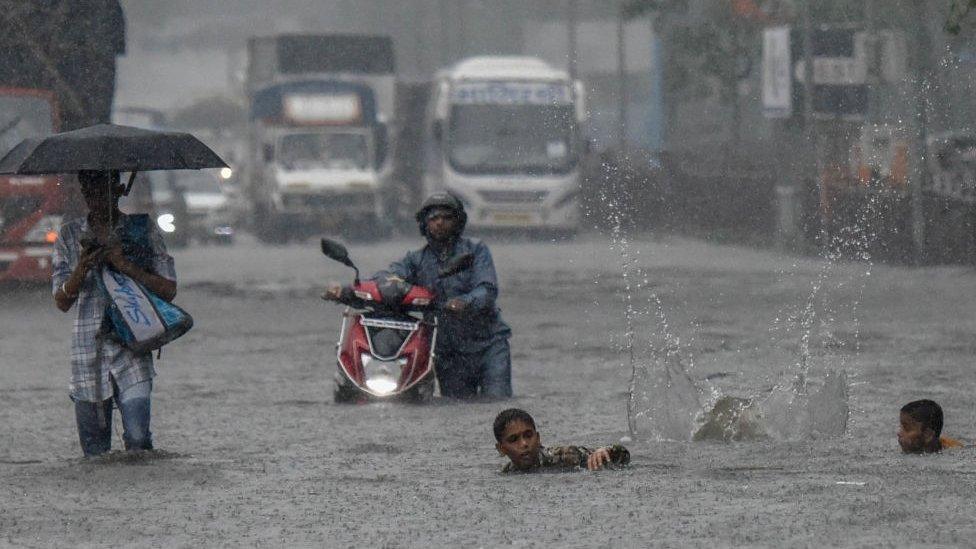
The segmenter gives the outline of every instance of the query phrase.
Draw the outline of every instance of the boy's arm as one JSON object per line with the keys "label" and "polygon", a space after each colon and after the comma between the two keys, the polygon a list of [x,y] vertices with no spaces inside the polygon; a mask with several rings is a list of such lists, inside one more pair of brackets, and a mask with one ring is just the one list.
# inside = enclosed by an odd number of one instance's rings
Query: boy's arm
{"label": "boy's arm", "polygon": [[630,460],[630,455],[628,450],[624,447],[620,445],[612,445],[614,446],[603,447],[599,448],[591,453],[586,460],[586,468],[593,471],[602,469],[604,465],[613,465],[620,466],[628,464]]}
{"label": "boy's arm", "polygon": [[557,446],[548,449],[548,459],[544,459],[543,465],[553,467],[580,467],[585,468],[589,456],[593,452],[584,446]]}

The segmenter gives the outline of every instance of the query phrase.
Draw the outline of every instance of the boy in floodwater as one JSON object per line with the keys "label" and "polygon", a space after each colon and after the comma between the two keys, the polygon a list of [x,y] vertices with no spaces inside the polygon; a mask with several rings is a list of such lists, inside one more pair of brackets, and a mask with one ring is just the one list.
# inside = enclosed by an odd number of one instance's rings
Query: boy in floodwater
{"label": "boy in floodwater", "polygon": [[947,437],[941,436],[943,425],[943,412],[939,404],[931,400],[925,399],[911,402],[902,407],[900,411],[900,428],[897,434],[898,441],[904,453],[934,453],[946,449],[959,448],[964,445],[957,440]]}
{"label": "boy in floodwater", "polygon": [[504,467],[502,473],[521,472],[530,472],[544,470],[581,468],[585,467],[592,471],[602,469],[604,465],[611,466],[626,465],[630,460],[629,450],[619,444],[593,450],[580,446],[565,446],[543,447],[533,418],[528,412],[514,407],[500,412],[494,420],[493,429],[496,440],[496,449],[511,460]]}

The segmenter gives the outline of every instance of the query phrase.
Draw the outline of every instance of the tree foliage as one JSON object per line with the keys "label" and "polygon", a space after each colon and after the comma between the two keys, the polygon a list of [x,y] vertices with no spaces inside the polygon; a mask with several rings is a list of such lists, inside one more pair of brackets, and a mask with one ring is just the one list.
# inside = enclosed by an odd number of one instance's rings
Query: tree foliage
{"label": "tree foliage", "polygon": [[963,22],[967,17],[976,7],[976,0],[951,0],[949,15],[945,24],[946,31],[952,34],[960,34]]}
{"label": "tree foliage", "polygon": [[699,97],[717,91],[722,100],[729,101],[733,98],[738,82],[750,72],[753,60],[757,54],[759,45],[758,33],[761,28],[758,22],[736,13],[734,0],[711,2],[705,4],[699,17],[693,20],[685,16],[689,7],[689,0],[629,0],[623,7],[623,15],[631,18],[653,13],[656,18],[656,27],[666,42],[666,81],[670,92],[686,97]]}
{"label": "tree foliage", "polygon": [[28,2],[23,0],[0,0],[0,82],[4,86],[46,89],[53,92],[59,101],[64,129],[71,129],[108,120],[115,86],[115,56],[125,51],[125,23],[119,0],[49,0]]}

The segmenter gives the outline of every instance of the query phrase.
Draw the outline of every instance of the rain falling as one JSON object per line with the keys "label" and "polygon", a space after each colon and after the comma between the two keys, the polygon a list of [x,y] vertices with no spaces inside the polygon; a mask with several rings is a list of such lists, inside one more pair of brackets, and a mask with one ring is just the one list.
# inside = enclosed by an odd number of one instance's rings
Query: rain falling
{"label": "rain falling", "polygon": [[319,546],[323,547],[972,546],[974,540],[976,292],[976,0],[0,0],[0,546]]}

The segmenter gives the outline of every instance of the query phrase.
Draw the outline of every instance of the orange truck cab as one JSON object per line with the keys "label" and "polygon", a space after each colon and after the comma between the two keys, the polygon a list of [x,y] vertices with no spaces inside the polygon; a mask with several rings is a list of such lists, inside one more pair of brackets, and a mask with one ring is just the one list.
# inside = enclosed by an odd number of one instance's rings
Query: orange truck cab
{"label": "orange truck cab", "polygon": [[[0,282],[45,282],[51,277],[51,251],[63,219],[64,205],[59,176],[12,176],[0,175]],[[59,117],[57,103],[53,94],[48,91],[37,89],[0,87],[0,156],[5,155],[24,138],[43,137],[58,131]]]}

